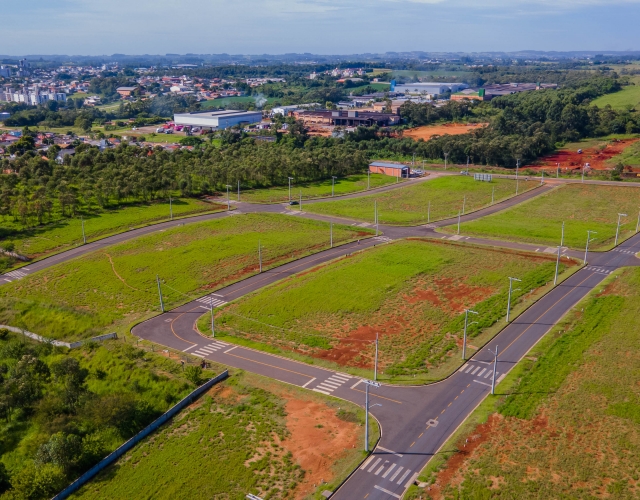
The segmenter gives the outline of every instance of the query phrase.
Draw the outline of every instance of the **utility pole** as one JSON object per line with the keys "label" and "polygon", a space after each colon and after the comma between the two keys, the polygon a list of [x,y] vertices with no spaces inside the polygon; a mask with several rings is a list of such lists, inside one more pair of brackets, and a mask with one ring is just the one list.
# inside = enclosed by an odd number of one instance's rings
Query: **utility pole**
{"label": "utility pole", "polygon": [[376,236],[378,236],[379,229],[378,220],[377,204],[377,200],[374,200],[374,220],[376,227]]}
{"label": "utility pole", "polygon": [[367,190],[371,189],[370,188],[370,176],[371,172],[372,171],[368,170],[367,175]]}
{"label": "utility pole", "polygon": [[230,197],[229,190],[231,186],[230,185],[226,185],[227,191],[227,198],[228,212],[230,209]]}
{"label": "utility pole", "polygon": [[616,234],[614,246],[617,246],[619,237],[619,233],[620,227],[621,217],[627,217],[627,214],[618,213],[618,220]]}
{"label": "utility pole", "polygon": [[81,218],[82,233],[83,239],[83,244],[86,244],[86,236],[85,232],[84,221],[82,217]]}
{"label": "utility pole", "polygon": [[240,180],[238,180],[237,185],[238,185],[237,190],[237,201],[240,202]]}
{"label": "utility pole", "polygon": [[214,311],[213,300],[213,296],[210,296],[210,301],[211,321],[211,325],[212,337],[216,338],[215,337],[214,320]]}
{"label": "utility pole", "polygon": [[367,380],[362,380],[365,385],[365,447],[364,445],[365,452],[369,452],[368,443],[368,426],[369,404],[369,386],[378,387],[382,386],[378,382]]}
{"label": "utility pole", "polygon": [[299,209],[301,213],[302,211],[302,194],[300,189],[299,194]]}
{"label": "utility pole", "polygon": [[[514,277],[509,277],[509,285],[508,304],[507,309],[506,322],[509,323],[510,316],[511,298],[512,291],[514,291],[512,288],[513,281],[518,281],[519,283],[522,279],[512,278]],[[515,290],[516,291],[519,289]]]}
{"label": "utility pole", "polygon": [[170,195],[170,220],[173,220],[172,205],[172,199]]}
{"label": "utility pole", "polygon": [[291,202],[291,180],[293,180],[293,178],[292,177],[288,177],[289,185],[289,202]]}
{"label": "utility pole", "polygon": [[560,165],[561,164],[557,163],[557,173],[556,178],[559,178],[559,171]]}
{"label": "utility pole", "polygon": [[[430,200],[428,203],[428,223],[430,223]],[[640,221],[640,217],[639,215],[639,219]]]}
{"label": "utility pole", "polygon": [[493,354],[494,354],[494,366],[492,379],[491,392],[492,395],[495,395],[495,387],[496,377],[497,365],[498,351],[498,347],[496,344],[495,353],[490,350],[488,351]]}
{"label": "utility pole", "polygon": [[336,177],[334,176],[332,176],[332,197],[334,197],[334,191],[335,181]]}
{"label": "utility pole", "polygon": [[516,171],[516,195],[518,194],[519,188],[519,181],[518,174],[520,162],[520,159],[517,160]]}
{"label": "utility pole", "polygon": [[558,246],[557,259],[555,271],[554,283],[554,287],[557,283],[557,280],[558,276],[559,266],[561,251],[562,246]]}
{"label": "utility pole", "polygon": [[564,235],[565,223],[563,220],[562,224],[561,241],[560,245],[563,246],[564,242]]}
{"label": "utility pole", "polygon": [[544,181],[544,170],[542,170],[541,173],[542,173],[541,177],[541,181],[540,185],[543,185]]}
{"label": "utility pole", "polygon": [[[469,309],[465,309],[465,321],[464,328],[463,339],[462,360],[466,360],[467,329],[468,325],[468,315],[469,313],[476,314],[476,315],[480,313],[477,312]],[[478,322],[474,322],[470,324],[473,324]]]}
{"label": "utility pole", "polygon": [[466,213],[465,212],[466,199],[466,195],[464,195],[463,200],[462,210],[462,214]]}
{"label": "utility pole", "polygon": [[333,248],[333,224],[331,221],[330,226],[330,248]]}
{"label": "utility pole", "polygon": [[635,232],[637,234],[640,228],[640,214],[639,212],[638,219]]}
{"label": "utility pole", "polygon": [[445,161],[445,170],[447,170],[447,160],[449,153],[447,152],[444,153]]}
{"label": "utility pole", "polygon": [[460,222],[461,214],[459,210],[458,216],[457,231],[458,236],[460,233]]}
{"label": "utility pole", "polygon": [[469,162],[470,158],[471,157],[467,156],[467,165],[466,163],[467,169],[466,167],[467,174],[468,176],[469,168]]}
{"label": "utility pole", "polygon": [[494,185],[492,188],[492,199],[491,203],[493,206],[494,202],[495,188],[495,187]]}
{"label": "utility pole", "polygon": [[378,361],[378,355],[379,339],[379,335],[380,334],[376,333],[375,347],[375,351],[374,372],[374,381],[377,381]]}
{"label": "utility pole", "polygon": [[158,290],[160,303],[161,311],[163,313],[165,312],[162,294],[160,282],[158,275],[156,277]]}
{"label": "utility pole", "polygon": [[260,239],[259,242],[258,246],[259,260],[259,272],[262,273],[262,263],[261,252],[261,248]]}
{"label": "utility pole", "polygon": [[589,243],[594,240],[595,240],[595,238],[591,239],[591,234],[597,234],[597,232],[588,230],[587,233],[587,238],[585,250],[584,264],[587,265],[588,261],[587,262]]}

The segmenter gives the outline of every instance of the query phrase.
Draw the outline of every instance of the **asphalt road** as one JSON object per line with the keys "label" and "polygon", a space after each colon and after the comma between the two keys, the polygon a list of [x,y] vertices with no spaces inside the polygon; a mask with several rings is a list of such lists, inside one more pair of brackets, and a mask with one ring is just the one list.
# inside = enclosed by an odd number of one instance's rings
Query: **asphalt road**
{"label": "asphalt road", "polygon": [[[558,286],[521,315],[447,379],[435,384],[411,387],[383,385],[370,391],[371,412],[382,426],[382,437],[375,451],[331,497],[337,499],[377,499],[400,498],[427,462],[481,401],[489,394],[493,370],[493,356],[490,351],[500,348],[496,368],[496,383],[500,382],[533,345],[579,301],[611,272],[621,267],[640,264],[634,254],[640,251],[640,233],[609,252],[591,254],[589,265]],[[249,371],[324,394],[338,397],[364,406],[364,383],[357,377],[235,345],[201,334],[195,330],[196,319],[212,307],[218,307],[286,277],[353,252],[362,250],[397,239],[418,236],[552,253],[555,249],[526,244],[499,242],[456,235],[447,236],[434,232],[435,228],[452,224],[458,220],[449,220],[423,226],[405,227],[380,226],[381,236],[337,247],[255,275],[137,325],[131,332],[142,338],[226,365]],[[172,227],[248,212],[279,213],[345,223],[344,219],[330,218],[301,212],[295,215],[283,205],[255,205],[237,202],[235,211],[204,215],[155,225],[110,237],[42,260],[21,269],[28,274],[113,244]],[[508,208],[547,191],[551,187],[545,186],[462,217],[462,221],[471,220]],[[581,256],[564,249],[564,255]]]}

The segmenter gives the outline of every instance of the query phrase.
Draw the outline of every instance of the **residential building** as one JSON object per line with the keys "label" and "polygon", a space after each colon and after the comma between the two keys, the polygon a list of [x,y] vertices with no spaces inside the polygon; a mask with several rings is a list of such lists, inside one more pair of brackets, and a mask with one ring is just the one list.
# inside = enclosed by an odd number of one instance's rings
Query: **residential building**
{"label": "residential building", "polygon": [[118,87],[116,90],[121,97],[128,97],[132,95],[135,90],[139,87],[133,86],[135,87]]}

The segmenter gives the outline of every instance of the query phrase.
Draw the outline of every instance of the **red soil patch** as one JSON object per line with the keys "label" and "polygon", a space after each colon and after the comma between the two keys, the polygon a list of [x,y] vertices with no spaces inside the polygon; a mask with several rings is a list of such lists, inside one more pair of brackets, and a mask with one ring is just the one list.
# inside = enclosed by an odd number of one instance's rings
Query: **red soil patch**
{"label": "red soil patch", "polygon": [[489,124],[470,124],[452,123],[454,124],[432,125],[424,126],[404,131],[403,136],[409,137],[416,140],[421,139],[428,140],[432,137],[438,135],[458,135],[468,133],[474,130],[487,126]]}
{"label": "red soil patch", "polygon": [[322,481],[327,482],[332,481],[334,474],[333,465],[346,455],[346,450],[355,447],[358,434],[358,426],[354,423],[345,422],[337,417],[334,409],[313,401],[296,399],[292,396],[282,395],[287,399],[286,410],[287,414],[286,423],[290,436],[282,442],[282,446],[291,452],[295,461],[305,470],[304,480],[299,484],[295,491],[294,498],[302,499],[314,491]]}
{"label": "red soil patch", "polygon": [[[615,140],[611,143],[607,144],[603,150],[598,147],[584,148],[582,154],[578,154],[576,150],[561,150],[554,154],[545,157],[536,165],[528,165],[527,168],[543,170],[549,170],[549,166],[554,172],[559,162],[561,170],[580,170],[585,163],[589,163],[592,170],[608,170],[613,166],[605,162],[610,159],[621,154],[623,150],[640,139],[626,139],[624,140]],[[637,167],[635,171],[640,171]]]}
{"label": "red soil patch", "polygon": [[425,290],[416,288],[410,296],[405,297],[406,301],[411,304],[427,301],[440,308],[445,304],[447,309],[452,313],[456,314],[462,312],[466,307],[470,307],[479,302],[483,301],[495,292],[494,288],[488,287],[471,286],[460,281],[456,281],[452,278],[442,278],[434,280],[435,289],[429,289]]}

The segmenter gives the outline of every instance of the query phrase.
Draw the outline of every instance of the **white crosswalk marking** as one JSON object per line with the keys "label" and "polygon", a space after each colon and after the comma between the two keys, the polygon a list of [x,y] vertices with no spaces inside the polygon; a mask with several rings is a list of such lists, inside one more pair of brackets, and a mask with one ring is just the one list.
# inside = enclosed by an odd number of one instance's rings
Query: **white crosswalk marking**
{"label": "white crosswalk marking", "polygon": [[226,304],[227,302],[221,299],[211,296],[213,295],[207,295],[209,296],[202,297],[198,299],[196,299],[197,302],[205,304],[210,307],[212,305],[215,307],[220,307]]}
{"label": "white crosswalk marking", "polygon": [[217,341],[213,341],[213,342],[205,346],[199,348],[193,352],[193,354],[202,357],[212,354],[223,348],[227,347],[229,344],[223,342]]}
{"label": "white crosswalk marking", "polygon": [[478,365],[471,373],[471,375],[474,375],[480,368]]}
{"label": "white crosswalk marking", "polygon": [[372,472],[373,469],[380,463],[382,459],[380,458],[379,457],[367,471],[368,472]]}
{"label": "white crosswalk marking", "polygon": [[367,227],[371,225],[370,223],[363,223],[359,224],[356,224],[360,227]]}
{"label": "white crosswalk marking", "polygon": [[386,478],[389,473],[396,467],[396,464],[392,464],[386,471],[382,476],[382,478]]}
{"label": "white crosswalk marking", "polygon": [[397,484],[401,484],[411,471],[407,469],[400,479],[397,482]]}
{"label": "white crosswalk marking", "polygon": [[389,479],[390,481],[394,481],[398,474],[402,471],[404,467],[400,466],[396,471]]}
{"label": "white crosswalk marking", "polygon": [[332,376],[318,383],[313,390],[329,395],[332,392],[340,387],[345,383],[351,380],[353,377],[344,374],[334,373]]}
{"label": "white crosswalk marking", "polygon": [[387,243],[393,241],[391,238],[384,236],[373,237],[374,240],[379,241],[385,242]]}
{"label": "white crosswalk marking", "polygon": [[486,370],[486,368],[483,368],[478,374],[478,375],[476,376],[481,377]]}
{"label": "white crosswalk marking", "polygon": [[22,271],[18,270],[8,272],[4,275],[14,279],[21,279],[25,276],[27,276],[27,274]]}
{"label": "white crosswalk marking", "polygon": [[598,266],[585,266],[587,270],[595,272],[595,273],[607,275],[611,273],[611,271]]}

